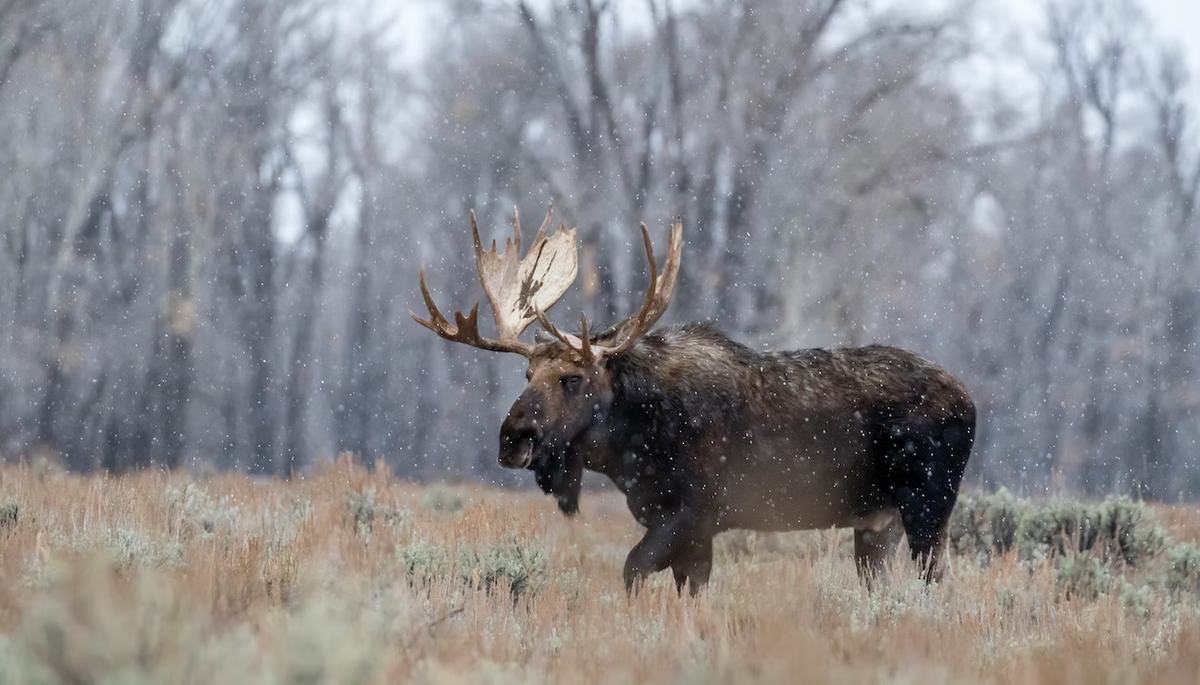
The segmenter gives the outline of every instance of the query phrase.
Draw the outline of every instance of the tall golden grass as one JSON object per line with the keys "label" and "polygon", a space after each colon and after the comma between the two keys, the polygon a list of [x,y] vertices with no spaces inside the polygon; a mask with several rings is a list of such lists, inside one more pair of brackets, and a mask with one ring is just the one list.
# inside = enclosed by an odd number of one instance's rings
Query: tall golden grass
{"label": "tall golden grass", "polygon": [[[543,496],[473,487],[415,486],[344,459],[300,481],[259,483],[235,474],[195,481],[182,474],[149,472],[120,477],[82,477],[25,465],[0,467],[0,683],[47,682],[211,683],[844,682],[997,683],[1196,682],[1200,671],[1200,605],[1188,550],[1200,528],[1200,513],[1190,508],[1137,509],[1136,533],[1154,541],[1132,557],[1102,541],[1084,553],[1076,549],[1084,531],[1059,529],[1059,543],[1021,545],[997,554],[987,532],[960,530],[944,582],[926,588],[910,564],[898,560],[885,583],[869,594],[856,577],[846,534],[835,531],[778,535],[735,533],[720,536],[711,585],[700,598],[678,597],[668,573],[660,574],[635,598],[626,598],[620,573],[624,555],[640,535],[619,497],[608,493],[585,496],[580,517],[569,522]],[[970,500],[978,516],[959,525],[990,527],[997,501]]]}

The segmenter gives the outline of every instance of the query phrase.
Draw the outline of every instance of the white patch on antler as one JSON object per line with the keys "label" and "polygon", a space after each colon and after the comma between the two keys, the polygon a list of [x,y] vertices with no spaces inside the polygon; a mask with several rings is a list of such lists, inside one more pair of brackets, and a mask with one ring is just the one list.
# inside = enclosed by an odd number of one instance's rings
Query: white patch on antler
{"label": "white patch on antler", "polygon": [[497,253],[494,241],[489,251],[483,249],[476,229],[475,240],[479,273],[486,294],[494,312],[501,339],[514,338],[537,318],[536,310],[546,311],[557,302],[575,280],[578,269],[576,228],[566,229],[562,223],[554,235],[546,237],[552,215],[552,208],[547,214],[538,234],[524,259],[520,258],[520,236],[519,219],[514,209],[514,239],[506,239],[504,252]]}

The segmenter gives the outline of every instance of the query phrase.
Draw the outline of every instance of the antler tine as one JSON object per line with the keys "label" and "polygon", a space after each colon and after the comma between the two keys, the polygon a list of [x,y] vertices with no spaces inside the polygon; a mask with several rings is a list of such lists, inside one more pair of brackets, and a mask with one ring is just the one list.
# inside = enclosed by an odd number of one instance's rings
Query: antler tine
{"label": "antler tine", "polygon": [[[473,241],[477,262],[477,269],[482,277],[481,265],[482,263],[481,259],[484,252],[474,212],[472,208],[469,212]],[[491,250],[495,252],[495,241],[493,240]]]}
{"label": "antler tine", "polygon": [[561,333],[548,318],[543,310],[536,308],[535,312],[537,319],[544,329],[553,336],[566,344],[570,344],[565,334]]}
{"label": "antler tine", "polygon": [[591,347],[589,335],[588,325],[585,312],[580,310],[581,328],[581,336],[580,334],[581,345],[580,352],[589,363],[596,358]]}
{"label": "antler tine", "polygon": [[[647,303],[638,314],[629,317],[615,324],[601,334],[601,338],[613,343],[604,345],[602,354],[614,354],[615,347],[635,339],[657,323],[669,306],[678,274],[682,249],[682,222],[677,216],[671,227],[667,261],[660,273],[655,276],[657,263],[648,244],[647,253],[651,268],[652,294],[648,295]],[[647,231],[642,225],[644,239]],[[621,347],[622,351],[629,347]]]}
{"label": "antler tine", "polygon": [[[513,211],[513,248],[517,249],[517,254],[520,254],[521,240],[521,233],[518,209],[515,205]],[[550,208],[552,212],[552,206]]]}
{"label": "antler tine", "polygon": [[425,280],[423,264],[418,275],[424,301],[430,313],[429,320],[420,318],[410,309],[410,315],[418,323],[445,339],[470,345],[484,350],[516,353],[528,357],[532,354],[533,347],[514,339],[492,340],[481,336],[478,329],[478,300],[468,314],[464,315],[460,312],[454,312],[455,324],[451,324],[438,309],[432,298]]}
{"label": "antler tine", "polygon": [[[521,232],[518,208],[514,205],[513,212],[513,245],[517,250],[519,255],[521,245]],[[553,204],[551,203],[548,207],[546,216],[540,228],[534,243],[535,245],[540,240],[544,239],[551,222],[553,211]],[[560,226],[560,230],[564,230],[566,226]]]}
{"label": "antler tine", "polygon": [[585,318],[583,333],[585,337],[581,339],[573,334],[561,332],[548,318],[543,310],[539,308],[535,310],[539,322],[548,333],[568,347],[578,353],[589,363],[595,359],[591,346],[586,337],[587,333]]}
{"label": "antler tine", "polygon": [[677,217],[672,222],[669,238],[667,262],[659,279],[656,296],[657,302],[654,310],[647,321],[647,326],[653,326],[668,308],[673,295],[673,289],[679,272],[682,249],[682,232],[683,226],[681,218]]}
{"label": "antler tine", "polygon": [[422,265],[419,272],[419,278],[422,295],[426,306],[430,314],[430,319],[426,320],[419,317],[410,309],[410,314],[416,322],[440,335],[443,335],[442,331],[451,329],[452,327],[439,310],[434,302],[426,284],[425,277],[425,267]]}
{"label": "antler tine", "polygon": [[[536,245],[545,239],[552,222],[553,210],[553,206],[551,203],[548,207],[547,213],[532,245]],[[560,231],[565,230],[565,225],[560,220]]]}
{"label": "antler tine", "polygon": [[423,298],[430,315],[430,319],[426,320],[419,317],[410,309],[410,314],[415,321],[445,338],[460,342],[468,342],[466,332],[470,329],[472,321],[477,318],[478,300],[474,305],[470,313],[465,317],[459,312],[454,313],[458,325],[451,324],[440,311],[431,296],[425,278],[425,269],[423,264],[419,272],[419,279]]}
{"label": "antler tine", "polygon": [[654,309],[657,301],[656,295],[658,290],[657,266],[649,233],[644,223],[640,225],[649,262],[650,274],[649,285],[644,303],[632,327],[627,333],[624,339],[615,348],[603,348],[603,354],[610,356],[622,353],[628,349],[641,336],[644,331],[649,313]]}

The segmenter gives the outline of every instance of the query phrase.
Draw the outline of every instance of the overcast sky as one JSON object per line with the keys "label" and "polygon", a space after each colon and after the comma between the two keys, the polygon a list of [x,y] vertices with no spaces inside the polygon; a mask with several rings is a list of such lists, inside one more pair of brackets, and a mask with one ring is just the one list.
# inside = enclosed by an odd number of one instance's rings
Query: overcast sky
{"label": "overcast sky", "polygon": [[[1167,38],[1177,41],[1187,53],[1194,78],[1200,81],[1200,0],[1140,0],[1156,28]],[[393,0],[386,5],[398,10],[401,17],[400,25],[412,28],[427,27],[432,13],[439,12],[436,0]],[[421,52],[424,41],[414,40],[411,30],[402,42],[409,59],[415,60]],[[1044,4],[1044,0],[1024,0],[1030,2],[1035,13]],[[1002,5],[1007,4],[1007,0],[990,0]]]}
{"label": "overcast sky", "polygon": [[[1194,98],[1200,101],[1200,0],[1136,0],[1146,13],[1157,36],[1180,45],[1187,57],[1192,78],[1190,88]],[[401,64],[415,66],[423,56],[428,44],[425,35],[431,26],[437,26],[447,18],[448,7],[444,0],[390,0],[376,5],[398,20],[396,24],[399,49],[395,56]],[[985,16],[991,15],[999,24],[1019,34],[1024,33],[1019,27],[1026,23],[1032,28],[1040,23],[1047,0],[980,0],[979,8]],[[640,10],[645,7],[637,0],[618,0]],[[917,0],[936,5],[946,0]],[[1001,54],[1012,47],[1001,42]],[[997,63],[992,61],[991,68],[997,68]],[[678,4],[688,0],[673,0]],[[902,4],[907,0],[894,0]]]}
{"label": "overcast sky", "polygon": [[1200,0],[1142,0],[1148,12],[1155,24],[1165,37],[1178,41],[1188,54],[1194,79],[1200,79]]}

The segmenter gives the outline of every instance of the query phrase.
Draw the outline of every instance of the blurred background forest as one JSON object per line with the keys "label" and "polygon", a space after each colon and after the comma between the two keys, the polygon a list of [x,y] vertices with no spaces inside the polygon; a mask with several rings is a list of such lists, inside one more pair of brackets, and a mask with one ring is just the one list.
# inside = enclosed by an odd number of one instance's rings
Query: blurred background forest
{"label": "blurred background forest", "polygon": [[646,220],[661,251],[672,215],[686,223],[682,274],[666,323],[708,319],[750,346],[784,348],[884,342],[912,349],[963,377],[980,406],[981,424],[969,485],[1174,498],[1200,496],[1200,294],[1198,192],[1200,181],[1200,92],[1183,53],[1162,36],[1136,0],[1053,0],[1022,15],[1007,4],[860,0],[473,0],[381,3],[313,0],[130,0],[126,2],[0,0],[0,449],[5,459],[56,453],[70,469],[119,471],[153,464],[287,474],[344,450],[384,459],[403,477],[529,481],[495,466],[497,428],[523,384],[524,360],[447,343],[410,321],[408,309],[422,310],[416,275],[423,262],[439,304],[464,310],[481,295],[474,271],[467,211],[475,209],[486,238],[506,235],[513,205],[521,207],[528,239],[551,201],[562,220],[581,229],[581,278],[553,317],[568,324],[582,307],[599,326],[635,311],[647,276],[636,223]]}

